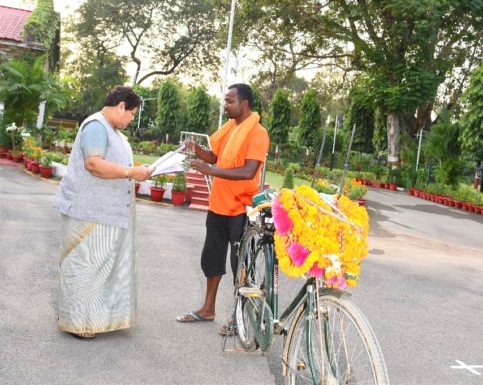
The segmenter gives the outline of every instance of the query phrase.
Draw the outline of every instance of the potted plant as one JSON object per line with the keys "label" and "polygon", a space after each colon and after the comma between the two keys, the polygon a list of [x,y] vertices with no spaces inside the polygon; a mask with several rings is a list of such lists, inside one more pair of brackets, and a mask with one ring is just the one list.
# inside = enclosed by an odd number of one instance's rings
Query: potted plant
{"label": "potted plant", "polygon": [[181,205],[184,203],[186,194],[186,178],[185,174],[181,172],[176,174],[173,182],[173,186],[171,194],[172,194],[172,203],[175,205]]}
{"label": "potted plant", "polygon": [[9,150],[9,155],[10,153],[11,158],[14,162],[18,163],[22,162],[23,158],[23,152],[17,149],[12,149],[14,150]]}
{"label": "potted plant", "polygon": [[34,174],[38,174],[40,173],[40,169],[39,165],[40,165],[41,152],[41,148],[39,147],[34,147],[33,150],[32,155],[31,170]]}
{"label": "potted plant", "polygon": [[43,178],[48,178],[52,177],[53,173],[52,158],[51,154],[47,152],[46,152],[41,156],[39,164],[40,173]]}
{"label": "potted plant", "polygon": [[336,194],[338,190],[337,186],[331,184],[328,180],[324,179],[318,179],[315,184],[314,188],[317,192],[325,194]]}
{"label": "potted plant", "polygon": [[0,158],[6,158],[7,156],[8,151],[12,145],[10,136],[7,133],[5,126],[0,118]]}
{"label": "potted plant", "polygon": [[355,201],[361,206],[365,206],[365,201],[364,197],[367,192],[367,187],[363,185],[359,184],[353,184],[349,189],[347,193],[347,195],[351,200]]}
{"label": "potted plant", "polygon": [[156,202],[160,202],[162,199],[165,191],[164,187],[163,187],[166,182],[166,175],[164,174],[159,174],[161,175],[153,176],[151,179],[153,183],[154,184],[150,187],[151,195],[151,200]]}

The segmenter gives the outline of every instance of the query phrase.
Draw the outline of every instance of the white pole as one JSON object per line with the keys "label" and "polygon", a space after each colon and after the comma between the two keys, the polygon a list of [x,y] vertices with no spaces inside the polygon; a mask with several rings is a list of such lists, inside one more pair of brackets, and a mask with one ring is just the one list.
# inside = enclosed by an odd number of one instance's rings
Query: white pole
{"label": "white pole", "polygon": [[218,124],[218,128],[220,128],[222,124],[222,118],[224,110],[224,97],[229,67],[229,60],[231,51],[232,39],[235,11],[236,4],[236,0],[232,0],[231,7],[229,27],[227,43],[226,52],[226,57],[224,70],[224,74],[222,90],[220,100],[219,120]]}
{"label": "white pole", "polygon": [[421,129],[418,135],[419,135],[419,139],[417,155],[416,166],[416,171],[418,170],[420,155],[421,146],[423,133],[423,128],[421,128]]}
{"label": "white pole", "polygon": [[144,100],[141,96],[141,102],[138,115],[138,121],[137,128],[138,134],[140,129],[140,125],[141,115],[143,110],[144,104]]}

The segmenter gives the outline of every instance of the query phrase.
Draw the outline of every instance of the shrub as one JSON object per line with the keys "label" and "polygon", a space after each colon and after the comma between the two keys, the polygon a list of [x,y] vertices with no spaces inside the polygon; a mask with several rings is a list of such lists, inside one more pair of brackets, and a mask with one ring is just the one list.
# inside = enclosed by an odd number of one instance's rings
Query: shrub
{"label": "shrub", "polygon": [[186,190],[186,177],[184,173],[181,172],[176,174],[173,182],[173,186],[172,191],[175,192],[185,192]]}
{"label": "shrub", "polygon": [[167,176],[164,174],[159,174],[161,175],[157,175],[150,178],[153,182],[154,187],[161,188],[163,188],[164,185],[167,181]]}
{"label": "shrub", "polygon": [[284,175],[283,186],[281,187],[292,189],[294,188],[294,172],[292,168],[290,167],[288,167],[285,171]]}
{"label": "shrub", "polygon": [[362,185],[352,185],[349,190],[347,194],[348,198],[352,200],[361,199],[364,197],[367,192],[367,190],[366,186]]}

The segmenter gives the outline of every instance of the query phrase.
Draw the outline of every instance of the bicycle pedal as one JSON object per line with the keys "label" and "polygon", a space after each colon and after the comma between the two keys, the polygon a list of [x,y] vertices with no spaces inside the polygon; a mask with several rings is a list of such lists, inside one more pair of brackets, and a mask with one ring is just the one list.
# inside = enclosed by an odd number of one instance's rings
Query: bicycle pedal
{"label": "bicycle pedal", "polygon": [[263,292],[261,289],[249,287],[242,287],[238,289],[238,293],[244,297],[259,298],[263,297]]}

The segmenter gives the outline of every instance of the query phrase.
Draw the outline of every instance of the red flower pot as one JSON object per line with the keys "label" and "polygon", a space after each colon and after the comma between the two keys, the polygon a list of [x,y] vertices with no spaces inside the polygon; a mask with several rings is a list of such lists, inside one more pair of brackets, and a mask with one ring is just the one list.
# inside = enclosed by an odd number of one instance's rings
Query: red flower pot
{"label": "red flower pot", "polygon": [[186,193],[184,192],[171,191],[172,197],[172,203],[175,205],[182,205],[184,202]]}
{"label": "red flower pot", "polygon": [[164,188],[156,187],[154,187],[154,186],[150,188],[151,192],[151,200],[156,202],[160,202],[162,200],[165,190]]}
{"label": "red flower pot", "polygon": [[4,152],[0,152],[0,158],[7,158],[8,153],[6,151]]}
{"label": "red flower pot", "polygon": [[0,153],[8,153],[9,147],[7,146],[0,146]]}
{"label": "red flower pot", "polygon": [[13,161],[17,163],[21,163],[23,160],[23,155],[19,154],[21,155],[11,155]]}
{"label": "red flower pot", "polygon": [[39,165],[39,167],[40,173],[43,178],[48,178],[52,177],[53,173],[53,167],[51,166],[45,166]]}
{"label": "red flower pot", "polygon": [[462,208],[462,202],[457,200],[454,201],[454,206],[457,208]]}
{"label": "red flower pot", "polygon": [[40,172],[39,163],[35,161],[31,162],[31,171],[35,174],[39,174]]}
{"label": "red flower pot", "polygon": [[137,195],[139,191],[140,185],[139,183],[135,183],[135,194]]}
{"label": "red flower pot", "polygon": [[366,202],[366,200],[361,198],[360,199],[356,199],[356,201],[359,205],[360,206],[365,206]]}
{"label": "red flower pot", "polygon": [[389,189],[392,191],[397,191],[397,184],[395,183],[390,183],[389,185]]}

